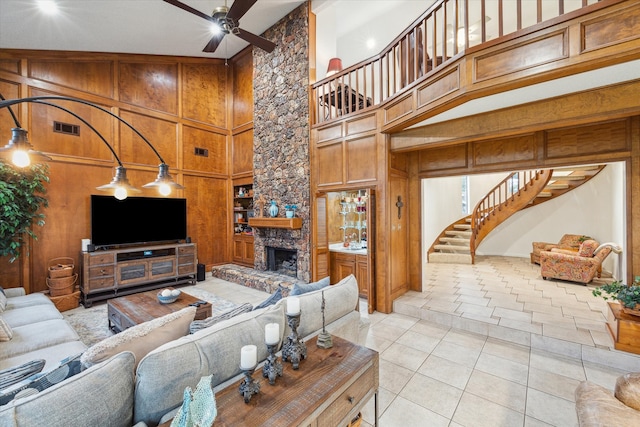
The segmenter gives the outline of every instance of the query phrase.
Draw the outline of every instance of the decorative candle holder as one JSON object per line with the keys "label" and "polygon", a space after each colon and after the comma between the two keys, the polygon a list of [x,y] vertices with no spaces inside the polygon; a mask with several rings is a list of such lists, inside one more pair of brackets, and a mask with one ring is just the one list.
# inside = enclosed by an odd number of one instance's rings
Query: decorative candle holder
{"label": "decorative candle holder", "polygon": [[321,306],[322,316],[322,332],[318,335],[317,342],[317,347],[321,348],[326,349],[332,348],[333,344],[331,334],[328,333],[325,328],[325,304],[324,291],[322,291],[322,302]]}
{"label": "decorative candle holder", "polygon": [[277,376],[283,376],[283,366],[282,364],[275,354],[278,343],[274,344],[267,344],[269,355],[267,358],[263,367],[263,377],[268,379],[270,385],[274,385]]}
{"label": "decorative candle holder", "polygon": [[287,314],[287,320],[288,324],[291,329],[291,333],[283,344],[282,355],[283,362],[289,360],[292,364],[294,370],[298,370],[300,361],[306,358],[307,354],[307,349],[305,344],[299,339],[297,331],[300,321],[300,313],[296,314]]}
{"label": "decorative candle holder", "polygon": [[255,381],[252,376],[254,372],[257,365],[250,369],[241,368],[245,377],[239,387],[239,391],[242,396],[243,394],[244,402],[249,403],[252,396],[253,395],[258,393],[260,389],[260,385],[259,382]]}

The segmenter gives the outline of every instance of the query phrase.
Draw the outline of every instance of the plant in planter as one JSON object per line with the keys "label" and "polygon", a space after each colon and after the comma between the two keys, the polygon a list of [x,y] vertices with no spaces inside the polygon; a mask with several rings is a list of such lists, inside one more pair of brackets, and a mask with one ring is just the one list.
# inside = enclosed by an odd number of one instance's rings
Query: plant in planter
{"label": "plant in planter", "polygon": [[[620,281],[616,281],[596,288],[592,291],[593,296],[601,297],[605,300],[613,299],[618,300],[623,307],[625,312],[632,314],[640,315],[640,310],[635,309],[638,304],[640,309],[640,276],[636,276],[633,281],[632,285],[628,286]],[[632,309],[636,312],[631,312]]]}
{"label": "plant in planter", "polygon": [[286,217],[289,218],[293,218],[295,215],[295,210],[297,209],[297,205],[285,205],[285,209]]}
{"label": "plant in planter", "polygon": [[35,224],[43,227],[45,215],[39,209],[48,206],[48,201],[43,195],[47,192],[44,184],[49,182],[47,166],[36,164],[22,170],[18,170],[11,165],[0,160],[0,211],[2,219],[0,223],[0,256],[10,256],[10,263],[16,260],[20,254],[20,247],[29,238],[37,239],[32,227]]}

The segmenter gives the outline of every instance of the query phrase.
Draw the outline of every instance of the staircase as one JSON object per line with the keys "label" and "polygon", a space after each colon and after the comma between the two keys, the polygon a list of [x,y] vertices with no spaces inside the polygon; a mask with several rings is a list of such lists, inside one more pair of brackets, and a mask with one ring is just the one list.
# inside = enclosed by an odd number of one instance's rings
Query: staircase
{"label": "staircase", "polygon": [[480,243],[491,231],[518,211],[535,206],[560,196],[574,189],[588,181],[604,169],[605,165],[596,165],[571,168],[563,168],[529,171],[513,172],[491,190],[475,207],[473,213],[456,221],[443,230],[428,251],[428,262],[433,263],[452,263],[473,264],[476,250]]}

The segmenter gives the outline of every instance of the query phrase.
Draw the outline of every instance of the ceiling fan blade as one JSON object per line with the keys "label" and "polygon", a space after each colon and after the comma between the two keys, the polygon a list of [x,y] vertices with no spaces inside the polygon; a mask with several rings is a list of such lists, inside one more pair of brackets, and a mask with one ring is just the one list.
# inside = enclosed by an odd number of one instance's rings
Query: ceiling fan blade
{"label": "ceiling fan blade", "polygon": [[258,0],[235,0],[228,12],[227,17],[237,22]]}
{"label": "ceiling fan blade", "polygon": [[177,7],[195,15],[203,18],[209,21],[213,22],[217,24],[218,23],[216,19],[197,10],[177,0],[162,0]]}
{"label": "ceiling fan blade", "polygon": [[221,32],[221,33],[214,35],[210,40],[203,50],[203,52],[206,52],[211,53],[215,52],[225,35],[226,34]]}
{"label": "ceiling fan blade", "polygon": [[276,48],[276,44],[262,37],[249,32],[238,27],[234,33],[239,37],[244,40],[252,44],[269,53],[270,53]]}

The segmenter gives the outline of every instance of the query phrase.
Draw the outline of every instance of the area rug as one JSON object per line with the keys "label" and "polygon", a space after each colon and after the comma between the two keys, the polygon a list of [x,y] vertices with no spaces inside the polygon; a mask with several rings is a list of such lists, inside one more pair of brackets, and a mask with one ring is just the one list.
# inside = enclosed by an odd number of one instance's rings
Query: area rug
{"label": "area rug", "polygon": [[[81,306],[77,308],[63,312],[64,319],[70,324],[79,335],[81,340],[85,345],[90,346],[114,334],[108,327],[107,308],[107,301],[103,302],[95,303],[92,307],[88,308]],[[219,297],[211,293],[193,286],[179,288],[181,291],[212,304],[212,315],[221,314],[237,306],[237,304]]]}

